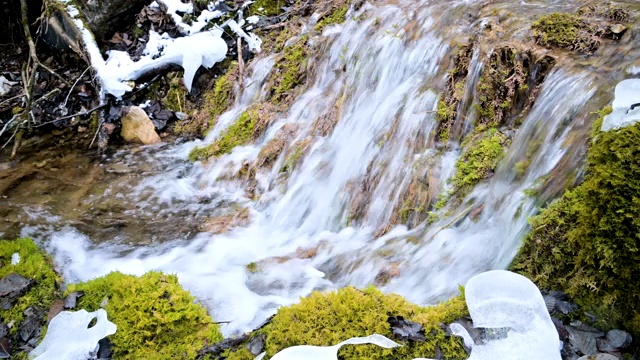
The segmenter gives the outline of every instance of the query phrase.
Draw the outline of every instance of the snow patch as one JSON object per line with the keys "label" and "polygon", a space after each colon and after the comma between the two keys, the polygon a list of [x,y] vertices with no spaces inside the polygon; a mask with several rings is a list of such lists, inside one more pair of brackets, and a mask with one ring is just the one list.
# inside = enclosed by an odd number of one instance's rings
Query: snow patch
{"label": "snow patch", "polygon": [[11,257],[11,265],[16,265],[20,263],[21,258],[19,254],[19,253],[15,252],[17,253],[13,253]]}
{"label": "snow patch", "polygon": [[[63,311],[53,318],[48,327],[45,337],[42,341],[29,355],[37,360],[56,360],[60,359],[71,360],[83,360],[94,357],[98,349],[98,341],[107,336],[114,334],[117,330],[117,326],[108,320],[106,310],[100,309],[90,313],[85,310],[75,312]],[[93,319],[96,319],[96,324],[88,329],[88,327]]]}
{"label": "snow patch", "polygon": [[631,110],[632,105],[640,103],[640,79],[628,79],[618,83],[615,89],[614,100],[612,104],[613,112],[604,118],[601,128],[602,131],[607,131],[617,129],[635,124],[636,122],[640,121],[640,105]]}

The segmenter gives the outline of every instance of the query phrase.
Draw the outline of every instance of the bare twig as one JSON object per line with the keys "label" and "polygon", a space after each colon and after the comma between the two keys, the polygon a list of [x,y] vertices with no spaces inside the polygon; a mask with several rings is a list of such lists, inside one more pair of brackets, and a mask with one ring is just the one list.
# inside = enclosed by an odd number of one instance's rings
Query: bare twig
{"label": "bare twig", "polygon": [[240,80],[240,87],[242,91],[242,84],[243,84],[242,80],[244,76],[244,63],[242,55],[242,48],[241,39],[239,36],[237,39],[238,65],[238,77]]}
{"label": "bare twig", "polygon": [[66,105],[70,96],[73,91],[73,90],[79,81],[79,80],[83,78],[87,71],[90,70],[91,66],[88,66],[84,71],[76,80],[70,88],[70,89],[66,97],[64,102],[61,107],[66,109]]}

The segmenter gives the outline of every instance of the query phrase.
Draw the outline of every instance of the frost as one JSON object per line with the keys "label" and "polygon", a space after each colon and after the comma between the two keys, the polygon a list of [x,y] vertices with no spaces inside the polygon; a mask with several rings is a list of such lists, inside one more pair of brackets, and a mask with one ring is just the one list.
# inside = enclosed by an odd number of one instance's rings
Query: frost
{"label": "frost", "polygon": [[[274,360],[298,360],[302,359],[309,360],[338,360],[337,354],[339,349],[344,345],[373,344],[387,349],[402,346],[380,334],[374,334],[366,337],[361,337],[351,338],[336,345],[323,347],[324,346],[314,346],[306,345],[290,347],[285,349],[274,355],[271,359]],[[265,353],[263,353],[254,359],[259,360],[265,357]]]}
{"label": "frost", "polygon": [[[91,313],[84,310],[73,312],[66,311],[60,312],[50,323],[45,338],[29,355],[37,360],[55,360],[59,359],[72,360],[84,360],[95,355],[98,348],[98,341],[106,336],[114,334],[117,329],[116,325],[108,321],[106,310],[100,309]],[[97,320],[95,325],[89,328],[88,327],[93,319]]]}
{"label": "frost", "polygon": [[613,112],[605,117],[602,124],[601,131],[607,131],[628,126],[640,121],[640,106],[630,109],[632,105],[640,103],[640,79],[627,79],[617,84],[615,91],[614,100],[612,106]]}
{"label": "frost", "polygon": [[476,275],[467,282],[465,289],[466,302],[475,327],[507,329],[506,338],[489,340],[482,344],[473,346],[469,360],[488,360],[499,359],[508,360],[531,359],[560,360],[560,343],[558,334],[547,310],[542,296],[537,287],[528,279],[520,275],[505,270],[495,270]]}

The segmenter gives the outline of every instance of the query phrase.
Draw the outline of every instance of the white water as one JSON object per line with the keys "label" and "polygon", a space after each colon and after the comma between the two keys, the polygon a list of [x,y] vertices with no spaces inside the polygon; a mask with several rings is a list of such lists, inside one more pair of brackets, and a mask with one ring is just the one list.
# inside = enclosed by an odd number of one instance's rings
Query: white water
{"label": "white water", "polygon": [[[416,303],[429,304],[457,293],[457,287],[479,272],[506,267],[512,258],[526,229],[526,218],[535,212],[534,202],[522,192],[552,170],[564,155],[563,144],[574,116],[592,95],[589,76],[556,70],[547,79],[538,100],[514,138],[496,174],[474,190],[460,208],[430,226],[424,225],[410,231],[400,225],[381,238],[374,238],[374,231],[388,221],[414,166],[433,156],[442,184],[452,173],[458,149],[436,156],[436,151],[417,146],[435,127],[433,113],[443,77],[442,60],[449,48],[435,33],[428,6],[403,8],[391,5],[365,5],[354,18],[366,10],[375,14],[362,22],[348,20],[340,30],[330,28],[325,31],[332,39],[324,54],[312,61],[315,75],[287,113],[275,120],[259,143],[241,147],[205,165],[185,163],[189,150],[203,142],[197,141],[157,151],[119,157],[133,165],[149,161],[167,164],[160,174],[146,176],[131,192],[110,194],[138,201],[141,211],[150,211],[161,217],[179,207],[194,212],[206,212],[232,202],[250,208],[250,225],[217,236],[202,232],[191,239],[179,239],[143,247],[109,244],[93,245],[89,239],[71,227],[51,232],[44,239],[68,282],[83,281],[117,270],[138,275],[150,270],[161,270],[178,274],[181,283],[209,307],[217,321],[232,321],[222,329],[227,334],[247,330],[260,323],[280,306],[290,304],[316,289],[329,289],[348,285],[365,286],[373,282],[379,271],[396,265],[400,272],[382,290],[400,293]],[[277,173],[285,158],[283,154],[271,170],[257,173],[259,200],[246,199],[241,181],[224,179],[238,171],[243,161],[254,161],[263,145],[285,124],[298,124],[300,129],[290,143],[311,137],[311,148],[286,180]],[[254,63],[244,91],[234,108],[224,114],[204,142],[211,141],[251,104],[262,97],[261,87],[274,61],[268,57]],[[347,226],[349,202],[354,199],[353,184],[360,184],[367,175],[369,165],[378,175],[367,193],[370,199],[364,219],[351,227]],[[515,181],[512,169],[530,142],[542,141],[523,180]],[[339,122],[331,134],[323,137],[313,133],[313,121],[339,108]],[[470,202],[485,207],[475,222],[466,217],[451,223]],[[408,41],[402,22],[413,17],[419,28],[411,30],[414,40]],[[318,248],[314,258],[295,258],[296,249]],[[250,274],[245,265],[259,262],[260,272]],[[26,228],[23,235],[37,236],[34,229]]]}

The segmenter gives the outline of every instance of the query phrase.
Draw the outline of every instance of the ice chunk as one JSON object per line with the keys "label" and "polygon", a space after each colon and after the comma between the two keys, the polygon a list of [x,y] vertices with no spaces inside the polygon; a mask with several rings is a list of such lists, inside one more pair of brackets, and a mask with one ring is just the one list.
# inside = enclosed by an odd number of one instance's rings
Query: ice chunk
{"label": "ice chunk", "polygon": [[[60,359],[71,360],[85,360],[94,356],[98,348],[98,341],[106,336],[114,334],[117,329],[116,325],[109,321],[105,310],[101,309],[90,313],[85,310],[73,312],[66,311],[60,312],[50,323],[45,338],[29,355],[37,360],[56,360]],[[93,319],[96,319],[96,324],[89,328],[88,327]]]}
{"label": "ice chunk", "polygon": [[537,287],[528,279],[520,275],[505,270],[495,270],[476,275],[467,282],[465,289],[466,302],[475,327],[492,328],[509,328],[506,338],[490,340],[483,344],[473,346],[469,360],[488,360],[499,359],[508,360],[533,359],[560,360],[560,343],[558,334],[547,310],[542,296]]}
{"label": "ice chunk", "polygon": [[19,253],[15,252],[17,253],[13,253],[11,257],[11,265],[16,265],[20,262],[21,258],[19,254]]}
{"label": "ice chunk", "polygon": [[[274,355],[271,359],[274,360],[298,360],[302,359],[309,360],[338,360],[337,354],[339,349],[344,345],[374,344],[384,348],[392,348],[400,346],[400,345],[382,335],[376,334],[365,337],[361,337],[351,338],[336,345],[323,347],[324,346],[314,346],[306,345],[290,347],[285,349]],[[259,360],[265,356],[264,352],[254,359]]]}
{"label": "ice chunk", "polygon": [[246,41],[248,45],[249,49],[255,52],[260,52],[261,49],[262,40],[253,33],[246,33],[237,22],[233,20],[230,20],[225,23],[231,30]]}
{"label": "ice chunk", "polygon": [[605,117],[601,129],[603,132],[628,126],[640,121],[640,105],[631,110],[630,108],[632,105],[640,103],[640,79],[628,79],[618,83],[615,89],[614,100],[612,106],[613,112]]}

